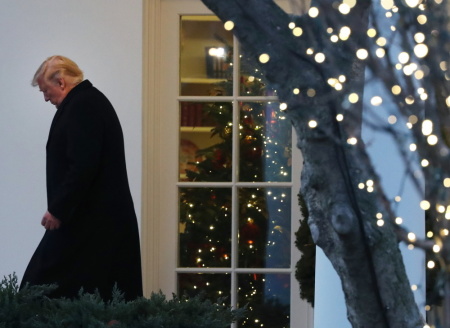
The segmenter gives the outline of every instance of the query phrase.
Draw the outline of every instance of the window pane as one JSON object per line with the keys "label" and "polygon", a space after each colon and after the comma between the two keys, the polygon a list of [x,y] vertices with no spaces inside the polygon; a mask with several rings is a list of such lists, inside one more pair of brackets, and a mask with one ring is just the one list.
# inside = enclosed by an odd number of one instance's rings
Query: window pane
{"label": "window pane", "polygon": [[240,306],[248,305],[249,312],[247,317],[239,323],[239,327],[254,328],[268,327],[273,328],[286,328],[290,326],[290,274],[240,274],[238,277],[238,301]]}
{"label": "window pane", "polygon": [[290,123],[279,109],[279,103],[275,102],[242,102],[240,105],[240,144],[239,181],[266,182],[282,182],[291,181],[291,147],[292,129]]}
{"label": "window pane", "polygon": [[232,125],[232,107],[231,103],[180,102],[179,176],[180,181],[231,181],[232,139],[231,135]]}
{"label": "window pane", "polygon": [[240,81],[239,88],[241,96],[277,96],[276,89],[265,81],[265,78],[261,70],[258,69],[253,58],[246,55],[245,49],[240,52]]}
{"label": "window pane", "polygon": [[228,305],[230,304],[231,278],[231,274],[218,274],[178,273],[178,294],[183,295],[185,294],[191,297],[201,294],[213,302],[215,302],[221,298],[227,298],[223,300]]}
{"label": "window pane", "polygon": [[189,16],[181,17],[180,56],[180,94],[184,96],[214,96],[231,95],[232,83],[232,62],[233,36],[231,32],[224,29],[223,24],[216,16]]}
{"label": "window pane", "polygon": [[239,253],[239,267],[246,268],[290,268],[291,240],[291,192],[290,188],[239,188],[239,243],[238,247]]}
{"label": "window pane", "polygon": [[179,233],[179,263],[181,267],[230,267],[231,249],[231,189],[227,188],[180,188],[179,193],[180,202]]}

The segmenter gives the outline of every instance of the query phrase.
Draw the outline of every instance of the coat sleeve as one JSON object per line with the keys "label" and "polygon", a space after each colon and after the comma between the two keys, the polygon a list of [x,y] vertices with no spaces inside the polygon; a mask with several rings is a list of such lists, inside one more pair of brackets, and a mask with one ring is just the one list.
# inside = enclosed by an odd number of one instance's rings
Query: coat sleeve
{"label": "coat sleeve", "polygon": [[102,147],[104,135],[104,125],[101,115],[101,105],[94,101],[85,100],[75,102],[67,118],[68,119],[66,135],[67,137],[65,155],[68,164],[62,180],[48,208],[49,212],[59,219],[63,222],[69,221],[73,213],[82,202],[84,197],[89,194],[89,190],[100,171]]}

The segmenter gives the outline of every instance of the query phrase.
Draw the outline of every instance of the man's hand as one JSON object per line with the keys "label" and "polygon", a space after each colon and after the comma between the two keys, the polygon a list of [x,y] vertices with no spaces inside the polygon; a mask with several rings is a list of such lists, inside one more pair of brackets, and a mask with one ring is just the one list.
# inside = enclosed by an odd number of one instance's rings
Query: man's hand
{"label": "man's hand", "polygon": [[47,211],[44,215],[41,221],[41,225],[47,230],[54,230],[59,228],[61,224],[61,221],[55,217],[50,213]]}

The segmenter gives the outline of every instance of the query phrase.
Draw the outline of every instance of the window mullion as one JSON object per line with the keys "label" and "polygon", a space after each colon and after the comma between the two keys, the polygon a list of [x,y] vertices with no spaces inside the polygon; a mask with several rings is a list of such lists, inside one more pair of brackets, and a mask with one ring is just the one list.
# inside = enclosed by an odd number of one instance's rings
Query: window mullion
{"label": "window mullion", "polygon": [[[233,56],[233,101],[232,99],[233,107],[233,127],[232,164],[232,237],[232,258],[231,266],[232,264],[231,291],[231,306],[237,309],[237,291],[238,285],[236,269],[238,264],[238,246],[239,226],[238,222],[239,207],[238,190],[236,184],[238,180],[239,168],[239,105],[237,98],[239,94],[239,45],[235,36],[233,38],[234,47]],[[231,326],[236,327],[236,323]]]}

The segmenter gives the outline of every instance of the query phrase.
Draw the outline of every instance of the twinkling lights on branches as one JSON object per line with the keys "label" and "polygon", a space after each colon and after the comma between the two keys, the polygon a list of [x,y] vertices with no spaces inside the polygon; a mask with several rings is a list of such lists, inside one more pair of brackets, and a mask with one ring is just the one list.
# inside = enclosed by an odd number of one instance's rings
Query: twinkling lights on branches
{"label": "twinkling lights on branches", "polygon": [[[380,72],[390,71],[383,85],[376,90],[374,94],[359,91],[352,85],[351,76],[347,77],[329,68],[339,66],[332,52],[320,42],[305,46],[302,55],[307,54],[316,67],[323,67],[327,74],[323,78],[324,87],[301,82],[293,83],[289,87],[289,97],[299,96],[296,99],[315,98],[323,95],[323,90],[331,90],[333,95],[340,97],[338,107],[334,115],[337,122],[345,122],[339,127],[344,127],[353,119],[350,110],[361,105],[379,115],[381,129],[394,132],[402,141],[401,147],[406,159],[415,165],[411,172],[412,177],[426,175],[440,165],[436,161],[436,150],[444,143],[442,131],[434,116],[428,116],[424,109],[437,107],[434,101],[437,97],[443,96],[441,103],[450,108],[450,95],[445,94],[445,89],[438,92],[429,85],[429,76],[435,69],[443,71],[442,75],[448,81],[446,57],[435,61],[437,65],[432,67],[427,60],[430,54],[434,54],[432,47],[438,40],[436,30],[427,26],[434,22],[428,11],[426,4],[419,0],[408,0],[395,4],[393,0],[381,0],[381,7],[386,11],[381,13],[381,23],[373,23],[363,32],[369,42],[358,45],[353,38],[359,31],[353,31],[346,25],[323,26],[325,42],[336,48],[341,44],[351,47],[355,62],[359,65],[378,68]],[[277,158],[282,150],[273,138],[264,136],[264,125],[255,121],[262,118],[253,112],[258,105],[254,103],[241,104],[243,114],[239,123],[239,141],[246,150],[238,155],[251,160],[262,157],[279,169],[279,177],[287,171],[285,165]],[[447,191],[439,202],[425,194],[422,198],[428,198],[420,202],[420,209],[431,212],[436,216],[432,220],[450,219],[449,196]],[[306,25],[302,25],[296,20],[287,22],[289,38],[299,38],[303,42],[308,36]],[[385,226],[389,219],[399,225],[410,222],[412,218],[395,216],[391,218],[377,213],[375,222],[380,228]],[[334,4],[333,9],[349,18],[357,1],[344,1]],[[307,116],[306,126],[311,129],[321,130],[325,121],[315,114]],[[376,186],[374,177],[361,182],[357,185],[361,192],[374,193]],[[361,138],[348,133],[341,142],[347,144],[346,149],[355,149]],[[281,102],[276,109],[276,120],[280,121],[288,115],[288,103]],[[407,27],[402,26],[403,20],[399,18],[405,8],[400,7],[406,5],[415,21],[409,21]],[[242,223],[246,228],[247,238],[257,222],[253,216],[249,216]],[[306,14],[313,19],[325,14],[324,9],[312,6]],[[266,64],[273,60],[271,50],[257,55],[260,64]],[[434,238],[444,239],[448,236],[448,226],[434,231]],[[450,178],[443,174],[436,179],[443,188],[450,188]],[[409,249],[413,248],[420,236],[410,231],[408,235]],[[257,247],[252,237],[241,243],[254,252]],[[403,195],[401,191],[392,200],[393,207],[397,208]],[[246,78],[246,82],[252,83],[259,80],[252,71]],[[253,172],[249,181],[262,179],[260,172]],[[437,241],[432,250],[437,256],[442,246]],[[258,208],[250,199],[246,204],[248,210]],[[404,33],[397,33],[401,28],[408,28],[405,40],[400,40]],[[379,66],[369,66],[374,59],[379,62]],[[430,263],[438,261],[430,260],[427,265],[431,270]],[[435,0],[434,4],[441,4],[441,0]],[[227,30],[235,28],[231,23]],[[255,295],[251,291],[244,296]],[[209,231],[218,231],[215,227]],[[374,71],[373,78],[377,77]]]}
{"label": "twinkling lights on branches", "polygon": [[270,56],[268,54],[264,53],[265,54],[261,54],[259,57],[259,61],[264,64],[269,62],[270,58]]}
{"label": "twinkling lights on branches", "polygon": [[292,31],[292,33],[295,37],[299,37],[303,35],[303,29],[301,27],[295,26],[297,25],[293,22],[290,22],[288,26]]}
{"label": "twinkling lights on branches", "polygon": [[446,178],[443,180],[443,184],[445,188],[450,188],[450,178]]}
{"label": "twinkling lights on branches", "polygon": [[363,60],[367,59],[369,54],[367,50],[363,48],[356,50],[356,55],[358,59]]}
{"label": "twinkling lights on branches", "polygon": [[343,3],[339,5],[338,9],[341,14],[345,15],[349,14],[351,9],[346,3]]}
{"label": "twinkling lights on branches", "polygon": [[422,15],[417,16],[417,22],[422,25],[425,25],[427,22],[427,18],[426,16],[422,14]]}
{"label": "twinkling lights on branches", "polygon": [[394,1],[392,0],[382,0],[381,2],[381,6],[386,10],[390,10],[392,9],[394,5]]}
{"label": "twinkling lights on branches", "polygon": [[224,26],[225,30],[230,31],[234,29],[234,22],[232,21],[228,21],[224,23]]}
{"label": "twinkling lights on branches", "polygon": [[311,7],[308,11],[308,15],[313,18],[314,18],[318,17],[319,13],[319,9],[316,7]]}
{"label": "twinkling lights on branches", "polygon": [[367,31],[367,35],[371,38],[374,38],[377,34],[377,30],[373,28],[369,28]]}
{"label": "twinkling lights on branches", "polygon": [[338,37],[339,37],[340,40],[344,41],[348,40],[351,34],[351,30],[348,26],[344,26],[340,28]]}
{"label": "twinkling lights on branches", "polygon": [[356,145],[358,143],[358,139],[355,137],[350,137],[347,139],[347,143],[350,145]]}
{"label": "twinkling lights on branches", "polygon": [[346,80],[346,79],[345,75],[341,75],[337,78],[330,77],[327,81],[329,85],[335,89],[335,90],[340,91],[343,89],[343,84]]}
{"label": "twinkling lights on branches", "polygon": [[319,125],[318,124],[316,120],[311,120],[308,122],[308,126],[311,128],[315,128]]}
{"label": "twinkling lights on branches", "polygon": [[315,54],[314,58],[317,63],[323,63],[325,61],[326,57],[324,53],[319,52]]}
{"label": "twinkling lights on branches", "polygon": [[424,210],[429,210],[431,206],[430,202],[426,200],[422,200],[420,203],[420,207]]}
{"label": "twinkling lights on branches", "polygon": [[380,106],[383,102],[383,98],[379,96],[375,96],[371,98],[370,102],[372,106]]}

